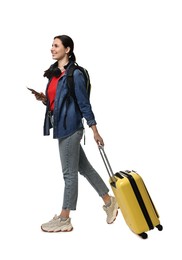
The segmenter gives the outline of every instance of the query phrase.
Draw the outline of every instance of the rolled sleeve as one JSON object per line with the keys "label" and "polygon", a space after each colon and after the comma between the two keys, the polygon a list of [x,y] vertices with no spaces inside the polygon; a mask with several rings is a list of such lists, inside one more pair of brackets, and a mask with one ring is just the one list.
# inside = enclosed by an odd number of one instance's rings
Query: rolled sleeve
{"label": "rolled sleeve", "polygon": [[88,121],[87,122],[88,126],[91,127],[92,125],[96,125],[97,124],[95,120],[96,119]]}

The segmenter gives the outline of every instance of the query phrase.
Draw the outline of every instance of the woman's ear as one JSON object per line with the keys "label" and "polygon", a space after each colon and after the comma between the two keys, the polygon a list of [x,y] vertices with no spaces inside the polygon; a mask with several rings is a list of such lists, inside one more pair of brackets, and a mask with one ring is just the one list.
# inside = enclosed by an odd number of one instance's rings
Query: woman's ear
{"label": "woman's ear", "polygon": [[70,51],[70,47],[68,47],[65,49],[65,53],[68,54]]}

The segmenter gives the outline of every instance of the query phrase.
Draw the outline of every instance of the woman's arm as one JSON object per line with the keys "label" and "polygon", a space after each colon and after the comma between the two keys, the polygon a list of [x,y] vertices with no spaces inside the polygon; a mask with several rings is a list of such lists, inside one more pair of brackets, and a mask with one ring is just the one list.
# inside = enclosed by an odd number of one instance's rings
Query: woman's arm
{"label": "woman's arm", "polygon": [[83,116],[86,120],[88,125],[92,130],[93,131],[94,137],[95,140],[98,145],[104,145],[104,144],[103,140],[98,131],[96,124],[95,118],[88,96],[85,85],[85,80],[83,74],[78,70],[77,70],[74,72],[75,78],[74,77],[75,83],[75,93],[80,110],[81,111]]}
{"label": "woman's arm", "polygon": [[91,128],[93,130],[94,138],[96,142],[98,145],[102,145],[103,146],[104,145],[104,141],[103,140],[99,133],[96,125],[92,125]]}

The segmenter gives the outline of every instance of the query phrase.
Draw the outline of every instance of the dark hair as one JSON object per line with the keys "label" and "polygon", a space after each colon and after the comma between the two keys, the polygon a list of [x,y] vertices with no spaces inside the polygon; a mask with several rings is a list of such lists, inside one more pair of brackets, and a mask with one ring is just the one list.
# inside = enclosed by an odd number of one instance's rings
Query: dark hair
{"label": "dark hair", "polygon": [[70,37],[66,35],[58,35],[60,36],[55,36],[54,39],[56,39],[56,38],[60,40],[65,48],[70,47],[70,51],[69,55],[70,53],[69,59],[70,61],[74,61],[75,63],[76,59],[76,58],[73,51],[74,51],[74,43],[71,37]]}
{"label": "dark hair", "polygon": [[[57,35],[59,36],[55,36],[54,39],[59,39],[62,43],[65,48],[70,47],[69,57],[69,61],[75,62],[76,60],[76,58],[74,52],[73,53],[74,47],[74,43],[70,36],[64,35]],[[53,76],[51,75],[59,76],[60,74],[60,70],[58,68],[58,62],[56,62],[50,66],[49,69],[48,69],[45,71],[43,76],[48,78],[49,79]]]}

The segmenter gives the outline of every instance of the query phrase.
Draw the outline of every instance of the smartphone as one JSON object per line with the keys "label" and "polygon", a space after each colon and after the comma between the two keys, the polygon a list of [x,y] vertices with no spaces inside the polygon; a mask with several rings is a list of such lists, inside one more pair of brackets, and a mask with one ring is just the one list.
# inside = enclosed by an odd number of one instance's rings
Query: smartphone
{"label": "smartphone", "polygon": [[31,88],[27,88],[29,87],[26,88],[32,92],[32,93],[38,95],[42,95],[40,93]]}

